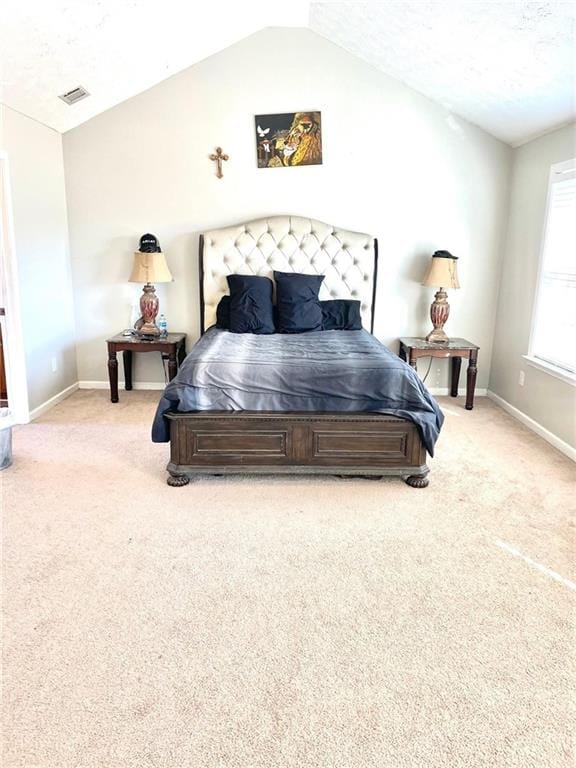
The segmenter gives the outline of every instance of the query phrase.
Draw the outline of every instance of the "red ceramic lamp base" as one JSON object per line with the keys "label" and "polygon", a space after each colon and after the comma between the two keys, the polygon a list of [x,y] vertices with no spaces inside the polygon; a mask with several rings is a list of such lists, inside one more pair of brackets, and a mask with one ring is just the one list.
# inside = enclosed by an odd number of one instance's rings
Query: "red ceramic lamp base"
{"label": "red ceramic lamp base", "polygon": [[145,337],[153,337],[160,336],[160,330],[156,325],[155,320],[158,314],[159,305],[159,301],[156,295],[154,286],[150,283],[146,283],[143,288],[143,293],[140,299],[140,305],[141,317],[135,325],[135,327],[139,335]]}
{"label": "red ceramic lamp base", "polygon": [[426,340],[432,343],[448,343],[449,338],[444,331],[443,328],[449,316],[450,306],[447,301],[447,293],[441,287],[435,295],[435,299],[430,308],[430,316],[434,327],[432,331],[427,335]]}

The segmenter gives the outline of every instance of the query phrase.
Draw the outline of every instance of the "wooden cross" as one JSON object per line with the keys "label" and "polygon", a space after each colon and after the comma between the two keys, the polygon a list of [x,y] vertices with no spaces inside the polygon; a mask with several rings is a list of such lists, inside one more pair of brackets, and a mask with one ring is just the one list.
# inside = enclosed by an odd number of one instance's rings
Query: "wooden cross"
{"label": "wooden cross", "polygon": [[216,161],[217,165],[217,170],[216,175],[219,179],[223,177],[222,168],[222,160],[228,161],[229,157],[227,154],[223,154],[221,146],[216,148],[216,153],[209,156],[210,161]]}

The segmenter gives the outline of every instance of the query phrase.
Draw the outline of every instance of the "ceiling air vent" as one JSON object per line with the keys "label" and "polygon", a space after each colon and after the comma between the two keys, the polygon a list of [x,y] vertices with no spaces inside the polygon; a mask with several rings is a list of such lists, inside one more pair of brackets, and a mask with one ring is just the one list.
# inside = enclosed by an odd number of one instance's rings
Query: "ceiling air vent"
{"label": "ceiling air vent", "polygon": [[59,96],[59,98],[69,105],[73,105],[84,98],[90,95],[88,91],[82,86],[79,86],[64,94]]}

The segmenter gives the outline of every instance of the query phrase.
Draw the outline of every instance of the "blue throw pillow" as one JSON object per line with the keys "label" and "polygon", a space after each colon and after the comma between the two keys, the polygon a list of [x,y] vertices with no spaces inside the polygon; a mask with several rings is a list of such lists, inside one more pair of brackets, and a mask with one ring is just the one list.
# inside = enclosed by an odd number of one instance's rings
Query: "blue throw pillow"
{"label": "blue throw pillow", "polygon": [[261,276],[237,275],[228,275],[227,279],[230,290],[230,332],[237,333],[270,334],[275,332],[272,297],[273,293],[273,284],[269,278]]}
{"label": "blue throw pillow", "polygon": [[334,300],[328,300],[320,302],[323,318],[323,330],[362,330],[362,322],[360,310],[360,301],[356,300],[347,300],[338,299]]}
{"label": "blue throw pillow", "polygon": [[278,332],[283,333],[298,333],[322,330],[322,310],[318,299],[318,295],[324,276],[295,273],[287,273],[274,271],[274,276],[277,288]]}

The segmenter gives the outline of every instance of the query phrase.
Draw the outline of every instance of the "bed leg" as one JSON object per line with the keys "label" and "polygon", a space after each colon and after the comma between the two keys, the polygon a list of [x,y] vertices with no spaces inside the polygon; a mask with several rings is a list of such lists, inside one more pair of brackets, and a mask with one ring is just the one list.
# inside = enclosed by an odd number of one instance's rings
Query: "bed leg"
{"label": "bed leg", "polygon": [[186,475],[182,474],[177,474],[170,472],[167,481],[167,485],[174,487],[178,487],[186,485],[190,482],[190,478]]}
{"label": "bed leg", "polygon": [[405,478],[405,482],[410,486],[414,488],[426,488],[429,484],[429,480],[428,476],[429,472],[425,472],[425,473],[417,475],[412,475]]}

